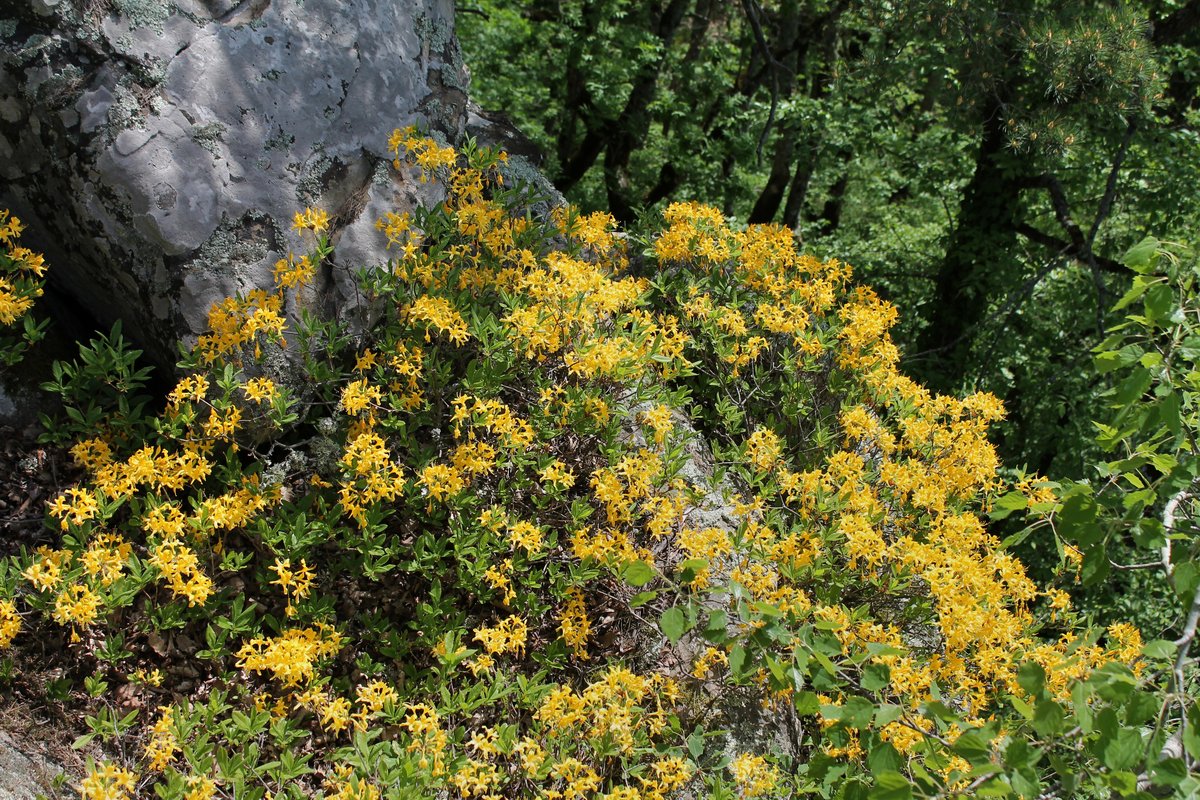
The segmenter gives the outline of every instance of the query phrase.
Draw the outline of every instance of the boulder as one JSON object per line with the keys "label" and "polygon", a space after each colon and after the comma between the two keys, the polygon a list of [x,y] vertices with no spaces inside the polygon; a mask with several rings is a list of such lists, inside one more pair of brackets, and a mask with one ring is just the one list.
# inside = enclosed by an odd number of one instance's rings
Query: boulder
{"label": "boulder", "polygon": [[466,126],[466,71],[454,36],[452,0],[23,0],[0,9],[0,207],[8,207],[29,226],[22,243],[45,252],[53,281],[93,314],[102,330],[121,317],[128,332],[160,366],[175,363],[176,341],[203,333],[211,303],[239,291],[271,287],[271,266],[291,249],[302,247],[290,229],[292,215],[309,205],[330,212],[336,255],[306,301],[333,312],[354,304],[353,268],[386,262],[385,242],[372,225],[383,210],[410,210],[432,188],[390,168],[387,140],[393,128],[418,124],[452,142],[461,138]]}
{"label": "boulder", "polygon": [[45,756],[33,753],[34,748],[13,738],[6,731],[0,730],[0,800],[28,800],[39,797],[54,798],[73,796],[62,791],[57,776],[64,772],[63,767]]}

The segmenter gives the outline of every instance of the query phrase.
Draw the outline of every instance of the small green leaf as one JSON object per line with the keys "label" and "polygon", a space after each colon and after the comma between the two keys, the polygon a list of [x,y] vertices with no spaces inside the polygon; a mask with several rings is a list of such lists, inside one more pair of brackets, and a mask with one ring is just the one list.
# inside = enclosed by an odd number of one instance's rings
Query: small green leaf
{"label": "small green leaf", "polygon": [[736,678],[741,676],[746,664],[747,656],[746,650],[740,645],[736,645],[731,651],[729,657],[729,663],[730,673]]}
{"label": "small green leaf", "polygon": [[1039,735],[1046,737],[1052,736],[1062,730],[1064,715],[1063,709],[1056,701],[1045,699],[1036,705],[1032,726]]}
{"label": "small green leaf", "polygon": [[1108,743],[1103,752],[1103,759],[1106,766],[1115,771],[1127,770],[1139,764],[1143,757],[1145,748],[1141,734],[1138,730],[1130,728],[1121,728]]}
{"label": "small green leaf", "polygon": [[653,600],[657,597],[658,593],[657,591],[640,592],[632,597],[629,604],[630,608],[638,608]]}
{"label": "small green leaf", "polygon": [[1150,272],[1157,261],[1160,244],[1159,240],[1152,236],[1148,236],[1128,249],[1121,260],[1123,264],[1136,272],[1143,274]]}
{"label": "small green leaf", "polygon": [[890,670],[885,664],[868,664],[863,669],[862,677],[860,682],[863,688],[868,691],[878,691],[888,686],[890,682]]}
{"label": "small green leaf", "polygon": [[868,795],[869,800],[912,800],[912,787],[907,778],[898,772],[891,771],[881,773],[875,776],[875,782]]}
{"label": "small green leaf", "polygon": [[991,757],[991,749],[986,739],[978,732],[974,730],[967,730],[959,736],[952,746],[953,751],[974,765],[980,765],[990,763]]}
{"label": "small green leaf", "polygon": [[703,632],[704,639],[714,643],[723,643],[729,638],[728,629],[728,618],[726,612],[722,610],[715,610],[710,615]]}
{"label": "small green leaf", "polygon": [[644,561],[638,560],[630,563],[623,569],[622,576],[626,583],[632,586],[637,587],[643,586],[651,581],[655,576],[655,572],[653,568]]}
{"label": "small green leaf", "polygon": [[660,617],[659,622],[660,629],[672,644],[677,643],[687,629],[686,620],[683,610],[677,606],[666,610]]}
{"label": "small green leaf", "polygon": [[1027,661],[1019,667],[1017,675],[1017,684],[1030,695],[1036,697],[1043,691],[1047,674],[1041,665],[1032,661]]}

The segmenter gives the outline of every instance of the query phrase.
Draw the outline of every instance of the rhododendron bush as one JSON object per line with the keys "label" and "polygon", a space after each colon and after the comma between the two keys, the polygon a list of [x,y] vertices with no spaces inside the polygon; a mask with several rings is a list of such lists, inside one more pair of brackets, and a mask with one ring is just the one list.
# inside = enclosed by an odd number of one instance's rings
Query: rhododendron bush
{"label": "rhododendron bush", "polygon": [[[232,297],[211,309],[209,330],[184,356],[178,382],[160,403],[99,403],[88,368],[105,359],[130,397],[146,382],[118,337],[93,342],[91,361],[59,368],[52,387],[68,408],[56,429],[87,476],[46,508],[57,542],[13,560],[1,575],[0,637],[11,648],[31,636],[65,636],[92,713],[82,744],[101,752],[78,788],[85,798],[572,798],[1082,796],[1197,789],[1187,761],[1199,754],[1183,686],[1165,686],[1161,672],[1180,652],[1125,625],[1089,631],[1072,612],[1067,592],[1088,542],[1063,535],[1063,578],[1039,587],[994,532],[995,518],[1025,513],[1033,535],[1056,537],[1065,506],[1076,531],[1081,490],[1001,469],[987,431],[1005,412],[995,396],[938,397],[902,375],[888,332],[897,310],[853,279],[849,265],[800,254],[788,229],[734,226],[708,206],[672,204],[657,229],[620,233],[606,214],[532,214],[530,190],[504,182],[504,154],[448,148],[407,129],[393,135],[394,167],[440,185],[445,198],[434,207],[378,220],[395,259],[357,275],[367,330],[325,319],[311,304],[310,285],[330,264],[329,216],[313,208],[295,215],[297,250],[275,266],[276,289]],[[134,713],[118,717],[107,699],[119,690],[142,699]],[[745,734],[745,708],[786,747]]]}

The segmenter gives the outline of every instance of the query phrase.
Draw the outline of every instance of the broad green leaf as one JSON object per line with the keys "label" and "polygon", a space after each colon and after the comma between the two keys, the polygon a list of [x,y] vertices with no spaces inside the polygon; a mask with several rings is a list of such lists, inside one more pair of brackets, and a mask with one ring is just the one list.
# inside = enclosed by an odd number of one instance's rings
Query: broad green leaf
{"label": "broad green leaf", "polygon": [[1200,565],[1193,561],[1181,561],[1175,565],[1173,577],[1174,587],[1178,598],[1182,601],[1184,613],[1187,614],[1190,610],[1197,588],[1200,583]]}
{"label": "broad green leaf", "polygon": [[961,734],[952,745],[952,750],[975,766],[989,763],[991,758],[991,749],[988,742],[978,731],[968,730]]}
{"label": "broad green leaf", "polygon": [[1144,297],[1145,316],[1153,322],[1163,326],[1169,321],[1172,313],[1176,307],[1176,296],[1171,286],[1165,283],[1157,283],[1148,288]]}
{"label": "broad green leaf", "polygon": [[1145,748],[1139,729],[1121,728],[1103,750],[1103,760],[1106,766],[1112,770],[1117,771],[1130,769],[1139,764],[1143,757]]}
{"label": "broad green leaf", "polygon": [[659,626],[663,633],[673,644],[677,643],[687,629],[685,616],[683,610],[677,606],[666,610],[660,617],[659,622]]}
{"label": "broad green leaf", "polygon": [[878,691],[888,686],[890,679],[890,670],[886,665],[880,664],[868,664],[863,669],[862,677],[860,682],[862,687],[868,691]]}
{"label": "broad green leaf", "polygon": [[1006,494],[996,499],[993,504],[989,517],[994,520],[1000,520],[1005,518],[1016,511],[1024,510],[1028,505],[1028,500],[1026,496],[1020,492],[1014,491]]}
{"label": "broad green leaf", "polygon": [[1032,726],[1037,733],[1044,737],[1050,737],[1062,730],[1064,715],[1063,708],[1056,702],[1045,698],[1036,705]]}
{"label": "broad green leaf", "polygon": [[845,701],[842,719],[845,724],[856,729],[863,729],[870,725],[875,713],[875,705],[867,698],[856,696],[851,696]]}
{"label": "broad green leaf", "polygon": [[868,766],[872,774],[879,775],[886,772],[897,772],[903,767],[903,761],[898,751],[890,742],[881,742],[871,748],[868,757]]}
{"label": "broad green leaf", "polygon": [[1155,639],[1144,644],[1142,651],[1143,655],[1150,659],[1161,660],[1173,660],[1177,654],[1177,650],[1175,644],[1171,641],[1160,639]]}
{"label": "broad green leaf", "polygon": [[1147,236],[1138,243],[1129,248],[1123,256],[1121,260],[1123,264],[1136,272],[1143,274],[1150,272],[1157,261],[1160,244],[1159,240],[1152,236]]}
{"label": "broad green leaf", "polygon": [[1106,374],[1126,367],[1138,361],[1144,353],[1144,349],[1137,345],[1130,344],[1114,351],[1105,351],[1097,354],[1094,358],[1094,365],[1101,374]]}
{"label": "broad green leaf", "polygon": [[908,779],[898,772],[885,772],[875,776],[875,782],[869,793],[869,800],[912,800],[912,787]]}
{"label": "broad green leaf", "polygon": [[1085,546],[1098,542],[1102,534],[1097,523],[1098,507],[1093,496],[1089,494],[1075,494],[1065,500],[1058,516],[1058,533],[1069,541]]}
{"label": "broad green leaf", "polygon": [[625,582],[632,586],[637,587],[643,586],[651,581],[655,576],[655,572],[653,568],[644,561],[638,560],[630,563],[623,569],[622,576]]}
{"label": "broad green leaf", "polygon": [[1027,661],[1018,668],[1017,677],[1018,685],[1033,697],[1039,695],[1044,689],[1046,677],[1045,669],[1038,663],[1031,661]]}

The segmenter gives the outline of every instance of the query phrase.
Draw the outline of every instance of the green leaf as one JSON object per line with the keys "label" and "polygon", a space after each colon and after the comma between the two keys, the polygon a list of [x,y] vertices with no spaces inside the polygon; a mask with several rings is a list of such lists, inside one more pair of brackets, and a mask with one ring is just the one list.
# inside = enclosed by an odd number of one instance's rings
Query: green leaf
{"label": "green leaf", "polygon": [[1160,243],[1158,239],[1152,236],[1147,236],[1138,243],[1134,245],[1126,251],[1121,260],[1123,264],[1136,272],[1143,274],[1150,272],[1153,268],[1158,259],[1158,253],[1160,249]]}
{"label": "green leaf", "polygon": [[1200,334],[1191,334],[1182,340],[1179,346],[1178,351],[1184,358],[1192,362],[1200,361]]}
{"label": "green leaf", "polygon": [[1163,325],[1168,322],[1177,304],[1175,294],[1171,286],[1164,283],[1157,283],[1147,289],[1144,299],[1145,316],[1153,322]]}
{"label": "green leaf", "polygon": [[1187,713],[1188,723],[1182,737],[1182,742],[1187,753],[1194,759],[1200,759],[1200,704],[1193,704]]}
{"label": "green leaf", "polygon": [[632,597],[629,604],[630,608],[638,608],[653,600],[657,597],[658,593],[657,591],[640,592]]}
{"label": "green leaf", "polygon": [[809,691],[803,691],[796,693],[794,701],[797,713],[801,716],[810,716],[818,714],[820,710],[820,705],[818,696],[815,692]]}
{"label": "green leaf", "polygon": [[1182,602],[1185,615],[1189,612],[1198,586],[1200,586],[1200,564],[1193,561],[1181,561],[1174,566],[1173,581],[1176,594]]}
{"label": "green leaf", "polygon": [[844,702],[842,720],[847,726],[863,730],[869,726],[875,713],[875,705],[867,698],[856,696],[852,696]]}
{"label": "green leaf", "polygon": [[869,800],[912,800],[912,787],[907,778],[898,772],[891,771],[881,773],[875,776],[875,782],[868,795]]}
{"label": "green leaf", "polygon": [[1188,776],[1187,766],[1181,758],[1169,758],[1160,761],[1152,767],[1151,774],[1153,782],[1158,785],[1167,786],[1175,786],[1184,781]]}
{"label": "green leaf", "polygon": [[741,677],[747,661],[747,653],[744,647],[737,645],[731,649],[729,657],[729,665],[730,673],[736,678]]}
{"label": "green leaf", "polygon": [[1020,492],[1016,491],[1012,491],[996,499],[993,504],[992,510],[989,514],[989,517],[994,520],[1004,519],[1016,511],[1024,510],[1028,505],[1028,498]]}
{"label": "green leaf", "polygon": [[693,759],[698,760],[701,756],[704,750],[704,738],[702,729],[698,725],[686,739],[686,745],[689,753]]}
{"label": "green leaf", "polygon": [[1106,374],[1126,367],[1137,362],[1145,352],[1139,345],[1130,344],[1114,351],[1104,351],[1097,354],[1093,359],[1094,365],[1100,374]]}
{"label": "green leaf", "polygon": [[1044,737],[1049,737],[1061,731],[1063,726],[1064,714],[1062,707],[1056,702],[1048,699],[1044,699],[1036,705],[1032,726],[1037,733]]}
{"label": "green leaf", "polygon": [[1080,570],[1081,583],[1086,587],[1095,586],[1104,580],[1108,575],[1111,569],[1111,565],[1106,550],[1102,547],[1095,547],[1085,551]]}
{"label": "green leaf", "polygon": [[703,632],[704,639],[714,643],[724,643],[729,637],[727,628],[728,624],[728,618],[726,612],[722,610],[715,610],[710,615]]}
{"label": "green leaf", "polygon": [[863,669],[862,677],[860,682],[863,688],[868,691],[878,691],[888,686],[890,682],[890,670],[885,664],[868,664]]}
{"label": "green leaf", "polygon": [[653,568],[644,561],[638,560],[630,563],[626,566],[622,572],[622,576],[626,583],[632,586],[637,587],[643,586],[651,581],[655,576],[655,572]]}
{"label": "green leaf", "polygon": [[1172,641],[1160,639],[1155,639],[1145,643],[1142,649],[1142,653],[1145,657],[1156,660],[1173,660],[1177,654],[1177,649]]}
{"label": "green leaf", "polygon": [[686,620],[683,610],[677,606],[666,610],[660,617],[659,622],[659,626],[663,633],[672,644],[677,643],[687,629]]}
{"label": "green leaf", "polygon": [[884,704],[877,707],[875,714],[875,726],[882,728],[902,717],[905,709],[901,706],[893,704]]}
{"label": "green leaf", "polygon": [[1042,693],[1045,685],[1046,673],[1043,667],[1035,662],[1027,661],[1018,668],[1017,677],[1018,685],[1030,695],[1035,697]]}
{"label": "green leaf", "polygon": [[1106,766],[1115,771],[1126,770],[1138,765],[1142,760],[1145,749],[1144,743],[1139,730],[1130,728],[1121,728],[1108,743],[1103,752],[1103,760]]}
{"label": "green leaf", "polygon": [[881,742],[870,750],[868,757],[868,766],[872,774],[879,775],[886,772],[898,772],[903,765],[903,761],[898,751],[890,742]]}
{"label": "green leaf", "polygon": [[953,751],[974,765],[989,764],[991,759],[991,749],[987,740],[978,732],[974,730],[968,730],[961,734],[951,747]]}
{"label": "green leaf", "polygon": [[1159,421],[1173,436],[1179,436],[1182,430],[1181,415],[1181,398],[1178,392],[1172,392],[1161,399],[1157,409]]}
{"label": "green leaf", "polygon": [[1058,533],[1066,539],[1084,547],[1099,541],[1101,533],[1097,524],[1098,507],[1094,497],[1090,494],[1075,494],[1065,500],[1058,516]]}
{"label": "green leaf", "polygon": [[709,566],[708,560],[704,559],[689,559],[679,564],[677,569],[680,580],[684,583],[690,583],[695,579],[697,574]]}

